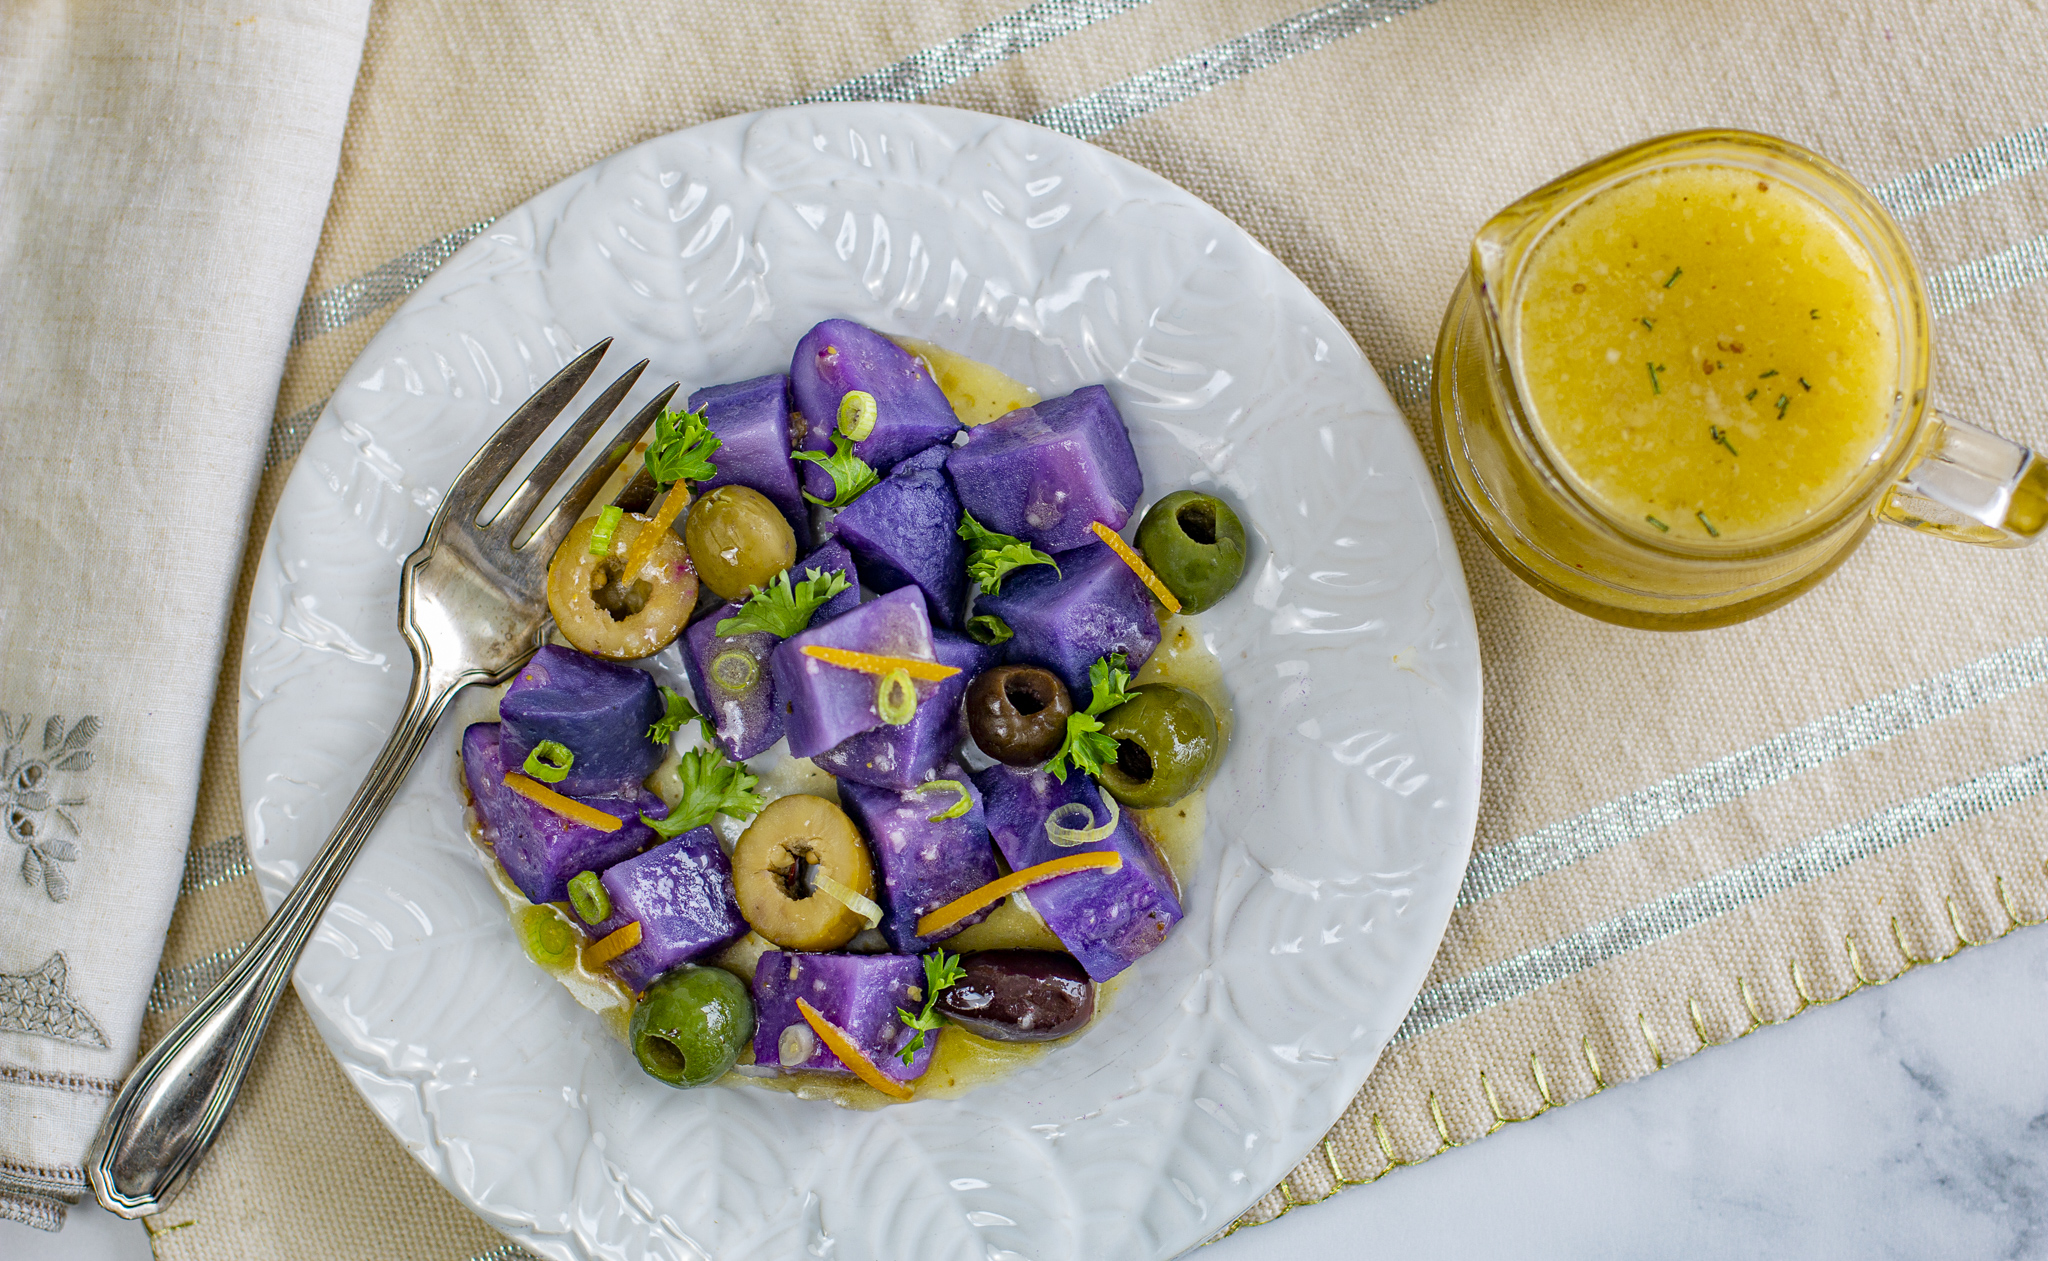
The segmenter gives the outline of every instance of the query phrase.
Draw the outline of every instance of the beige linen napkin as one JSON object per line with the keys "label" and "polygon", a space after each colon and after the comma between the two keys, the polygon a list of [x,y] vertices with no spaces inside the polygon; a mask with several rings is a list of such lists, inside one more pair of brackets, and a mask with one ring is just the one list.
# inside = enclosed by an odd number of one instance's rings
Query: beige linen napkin
{"label": "beige linen napkin", "polygon": [[330,191],[367,16],[367,0],[69,4],[30,0],[0,8],[0,593],[0,1042],[0,1215],[55,1230],[86,1189],[80,1164],[111,1096],[136,1055],[138,1030],[184,866],[209,711],[267,426],[295,312]]}
{"label": "beige linen napkin", "polygon": [[[1035,119],[1148,165],[1225,210],[1303,277],[1344,321],[1425,433],[1429,352],[1474,229],[1504,203],[1578,162],[1657,132],[1718,123],[1779,133],[1828,153],[1875,186],[1900,216],[1936,294],[1939,403],[2012,437],[2048,446],[2035,386],[2048,372],[2048,27],[2024,0],[1747,0],[1656,6],[1610,0],[1010,0],[669,3],[639,11],[596,0],[379,0],[296,350],[286,368],[256,531],[318,406],[398,297],[491,218],[606,153],[671,128],[807,97],[921,100]],[[2048,914],[2048,545],[2021,554],[1974,551],[1882,529],[1838,573],[1785,609],[1739,628],[1665,636],[1604,626],[1557,607],[1515,580],[1459,526],[1488,671],[1485,779],[1473,874],[1416,1011],[1330,1140],[1246,1216],[1252,1222],[1558,1105]],[[390,1140],[322,1047],[300,1009],[289,1003],[220,1147],[156,1228],[161,1261],[269,1261],[390,1256],[429,1261],[512,1255]],[[176,920],[151,1031],[162,1029],[261,920],[237,847],[232,704],[212,729],[189,893]]]}

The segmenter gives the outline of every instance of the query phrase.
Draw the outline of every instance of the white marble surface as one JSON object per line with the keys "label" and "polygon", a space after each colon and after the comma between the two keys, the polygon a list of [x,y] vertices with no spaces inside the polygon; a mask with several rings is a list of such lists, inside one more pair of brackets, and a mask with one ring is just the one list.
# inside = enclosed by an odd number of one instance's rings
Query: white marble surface
{"label": "white marble surface", "polygon": [[[1602,1094],[1199,1251],[1199,1261],[1298,1261],[1305,1257],[1400,1256],[1408,1261],[1479,1256],[1588,1259],[1609,1257],[2048,1258],[2048,930],[2030,930],[2006,938]],[[150,1254],[143,1229],[94,1209],[79,1209],[60,1236],[0,1222],[0,1259],[7,1261],[142,1261]]]}

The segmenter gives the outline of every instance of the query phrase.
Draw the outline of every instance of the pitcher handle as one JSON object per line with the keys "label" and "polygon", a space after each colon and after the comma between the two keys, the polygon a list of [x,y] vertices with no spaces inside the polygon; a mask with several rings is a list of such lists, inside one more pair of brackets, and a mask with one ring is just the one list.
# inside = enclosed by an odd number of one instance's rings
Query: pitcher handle
{"label": "pitcher handle", "polygon": [[1984,546],[2009,548],[2029,545],[2048,525],[2048,461],[2025,446],[1937,413],[1930,415],[1918,457],[1880,503],[1876,513],[1881,520],[1942,537]]}

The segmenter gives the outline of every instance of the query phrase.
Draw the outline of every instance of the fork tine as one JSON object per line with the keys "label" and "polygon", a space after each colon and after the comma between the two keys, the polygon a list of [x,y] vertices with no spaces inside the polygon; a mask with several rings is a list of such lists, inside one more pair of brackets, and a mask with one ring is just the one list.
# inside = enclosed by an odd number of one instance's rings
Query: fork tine
{"label": "fork tine", "polygon": [[605,337],[562,368],[511,414],[454,479],[444,500],[442,521],[472,525],[475,516],[511,467],[561,413],[594,372],[613,339]]}
{"label": "fork tine", "polygon": [[490,532],[508,536],[521,527],[544,492],[553,486],[573,460],[577,458],[602,424],[608,420],[650,362],[644,359],[624,373],[598,395],[532,469],[486,528]]}
{"label": "fork tine", "polygon": [[635,445],[666,407],[680,387],[680,383],[672,383],[653,398],[615,434],[611,442],[541,522],[521,547],[521,553],[535,557],[544,565],[599,491],[632,451]]}

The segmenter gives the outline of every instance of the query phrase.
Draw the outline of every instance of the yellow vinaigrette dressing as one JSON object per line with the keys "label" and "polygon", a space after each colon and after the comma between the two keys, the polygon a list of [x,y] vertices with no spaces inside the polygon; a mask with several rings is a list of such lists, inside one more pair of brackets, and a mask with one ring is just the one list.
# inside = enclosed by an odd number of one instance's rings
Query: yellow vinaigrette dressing
{"label": "yellow vinaigrette dressing", "polygon": [[1893,419],[1898,368],[1894,310],[1871,257],[1834,215],[1803,191],[1737,167],[1694,165],[1650,171],[1595,194],[1535,244],[1510,317],[1509,343],[1534,427],[1554,460],[1600,510],[1635,532],[1698,544],[1746,542],[1795,527],[1848,489],[1884,445]]}

